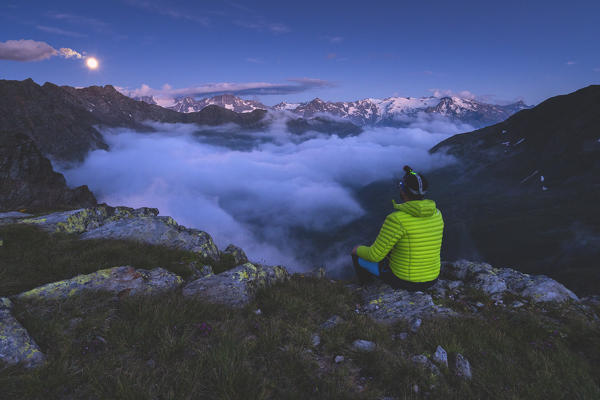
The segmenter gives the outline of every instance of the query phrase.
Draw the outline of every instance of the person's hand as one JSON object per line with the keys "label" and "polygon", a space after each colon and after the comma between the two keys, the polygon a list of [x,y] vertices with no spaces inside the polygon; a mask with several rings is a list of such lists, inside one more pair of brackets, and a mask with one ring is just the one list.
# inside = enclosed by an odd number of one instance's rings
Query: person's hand
{"label": "person's hand", "polygon": [[357,248],[359,247],[358,245],[353,248],[351,253],[352,255],[356,255],[357,253]]}

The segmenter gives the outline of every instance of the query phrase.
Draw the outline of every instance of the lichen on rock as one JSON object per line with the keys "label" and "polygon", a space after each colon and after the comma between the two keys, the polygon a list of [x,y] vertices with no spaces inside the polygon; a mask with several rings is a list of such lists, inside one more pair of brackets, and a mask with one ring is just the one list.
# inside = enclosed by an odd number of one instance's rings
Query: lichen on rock
{"label": "lichen on rock", "polygon": [[29,368],[38,366],[44,363],[45,357],[38,346],[19,322],[11,315],[12,302],[6,298],[0,298],[0,360],[8,364],[13,364],[22,363],[25,367]]}
{"label": "lichen on rock", "polygon": [[80,275],[73,278],[47,284],[19,294],[15,298],[20,300],[32,298],[43,299],[51,299],[64,298],[76,295],[83,291],[105,291],[118,293],[126,289],[129,294],[151,294],[160,291],[173,289],[184,283],[182,278],[161,268],[157,268],[150,270],[138,269],[128,266],[123,266],[100,270],[90,274]]}
{"label": "lichen on rock", "polygon": [[441,269],[441,278],[460,280],[464,281],[465,286],[480,290],[487,294],[497,294],[507,292],[519,295],[535,302],[561,302],[569,300],[579,301],[577,296],[563,285],[544,275],[529,275],[510,268],[493,268],[488,264],[460,260],[455,262],[443,262]]}
{"label": "lichen on rock", "polygon": [[448,308],[434,304],[431,295],[420,291],[412,292],[405,290],[397,290],[381,282],[377,282],[363,288],[362,292],[363,298],[363,306],[364,312],[379,322],[391,323],[401,320],[411,320],[417,318],[424,318],[434,316],[443,316],[456,315],[456,312]]}
{"label": "lichen on rock", "polygon": [[262,287],[266,287],[278,282],[288,279],[289,275],[286,269],[281,266],[269,266],[255,265],[250,263],[246,263],[229,270],[218,274],[200,278],[185,285],[182,292],[184,296],[198,296],[215,303],[224,304],[236,307],[240,307],[248,303],[256,290]]}
{"label": "lichen on rock", "polygon": [[[172,217],[166,216],[158,216],[158,209],[144,207],[136,209],[125,207],[111,207],[104,204],[94,207],[54,213],[34,218],[27,218],[17,221],[20,223],[36,225],[49,232],[59,232],[79,234],[81,239],[117,239],[134,240],[140,242],[195,252],[205,259],[219,261],[220,253],[209,234],[200,230],[187,228],[176,223]],[[239,248],[240,254],[244,253]]]}

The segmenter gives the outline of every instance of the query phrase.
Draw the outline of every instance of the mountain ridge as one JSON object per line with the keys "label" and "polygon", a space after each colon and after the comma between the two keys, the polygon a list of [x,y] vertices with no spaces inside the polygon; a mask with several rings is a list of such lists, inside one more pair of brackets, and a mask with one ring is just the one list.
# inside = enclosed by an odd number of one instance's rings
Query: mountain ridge
{"label": "mountain ridge", "polygon": [[[258,109],[278,111],[288,111],[304,118],[309,118],[326,114],[347,120],[360,126],[372,125],[377,126],[406,126],[419,116],[432,117],[438,116],[480,127],[496,123],[523,109],[532,108],[521,101],[505,105],[490,104],[475,100],[456,96],[433,97],[435,96],[417,98],[407,97],[390,97],[382,99],[370,98],[344,102],[335,102],[325,101],[317,97],[311,101],[299,103],[292,103],[282,102],[273,106],[267,106],[259,102],[251,100],[245,100],[230,94],[197,99],[186,97],[176,99],[175,104],[166,108],[185,113],[199,111],[208,105],[212,104],[243,113]],[[152,96],[139,97],[134,98],[154,104],[158,104]]]}

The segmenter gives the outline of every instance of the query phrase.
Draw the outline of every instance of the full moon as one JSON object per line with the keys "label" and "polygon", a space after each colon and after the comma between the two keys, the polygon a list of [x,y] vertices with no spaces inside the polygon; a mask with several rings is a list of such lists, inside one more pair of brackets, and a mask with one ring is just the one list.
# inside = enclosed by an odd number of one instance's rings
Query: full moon
{"label": "full moon", "polygon": [[87,67],[91,69],[96,69],[98,66],[98,62],[96,58],[90,57],[91,58],[87,58],[86,63]]}

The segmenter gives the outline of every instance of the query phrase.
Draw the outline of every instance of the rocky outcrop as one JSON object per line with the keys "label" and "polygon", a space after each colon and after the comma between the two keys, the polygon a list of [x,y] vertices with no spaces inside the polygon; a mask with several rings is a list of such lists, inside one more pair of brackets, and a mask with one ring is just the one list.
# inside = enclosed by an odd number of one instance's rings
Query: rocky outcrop
{"label": "rocky outcrop", "polygon": [[258,288],[269,286],[275,283],[286,280],[289,276],[288,272],[284,267],[278,266],[264,266],[247,263],[240,266],[216,275],[212,275],[198,279],[185,285],[182,292],[184,296],[194,296],[203,298],[211,302],[229,305],[235,307],[240,307],[248,303],[255,292]]}
{"label": "rocky outcrop", "polygon": [[11,315],[12,303],[8,298],[0,298],[0,361],[10,364],[22,363],[26,368],[36,367],[41,365],[45,362],[45,357],[38,346],[19,322]]}
{"label": "rocky outcrop", "polygon": [[[542,275],[530,275],[508,268],[494,268],[488,264],[460,260],[455,262],[443,262],[440,277],[435,285],[423,291],[410,292],[405,290],[395,290],[381,281],[377,281],[364,287],[352,284],[346,286],[360,292],[363,298],[363,303],[357,311],[368,315],[379,322],[392,323],[402,320],[412,321],[412,325],[420,324],[422,318],[457,316],[458,312],[448,307],[437,304],[435,300],[460,299],[469,310],[476,312],[478,308],[485,305],[479,301],[468,302],[464,293],[468,290],[480,291],[491,298],[497,306],[505,306],[502,299],[507,294],[515,295],[532,304],[550,302],[554,303],[569,301],[579,302],[578,297],[563,285],[552,279]],[[513,303],[514,310],[525,304],[521,301]]]}
{"label": "rocky outcrop", "polygon": [[71,189],[67,186],[63,175],[54,171],[49,160],[42,155],[32,140],[24,134],[12,132],[0,131],[0,211],[17,209],[40,210],[80,207],[88,207],[96,204],[96,200],[86,185]]}
{"label": "rocky outcrop", "polygon": [[[558,282],[544,275],[533,275],[525,274],[510,268],[494,268],[488,264],[461,260],[456,262],[443,262],[441,270],[443,278],[456,280],[467,286],[481,291],[488,295],[509,292],[529,299],[534,302],[561,302],[569,300],[579,301],[578,297],[574,293]],[[449,284],[443,281],[438,284],[438,288]]]}
{"label": "rocky outcrop", "polygon": [[151,294],[176,288],[184,282],[182,278],[161,268],[157,268],[150,270],[138,269],[128,266],[123,266],[100,270],[91,274],[79,275],[73,278],[44,285],[22,293],[16,296],[15,300],[36,299],[61,299],[80,294],[84,291],[104,291],[117,293],[126,293],[131,295],[140,294]]}
{"label": "rocky outcrop", "polygon": [[361,292],[363,299],[362,312],[370,316],[377,321],[387,323],[393,323],[399,320],[407,320],[430,317],[435,315],[442,316],[456,315],[456,312],[448,308],[438,305],[434,303],[431,295],[420,291],[414,292],[410,292],[406,290],[396,290],[382,282],[378,281],[363,288],[353,287]]}
{"label": "rocky outcrop", "polygon": [[178,224],[169,216],[157,216],[159,212],[156,208],[142,208],[134,209],[127,207],[111,207],[104,204],[96,207],[55,213],[34,218],[19,219],[19,223],[32,224],[51,232],[79,233],[81,239],[126,239],[151,244],[195,252],[208,260],[219,261],[220,253],[209,234],[200,230],[187,228]]}

